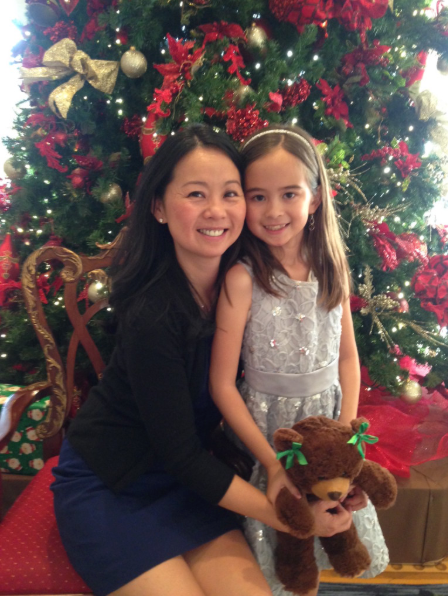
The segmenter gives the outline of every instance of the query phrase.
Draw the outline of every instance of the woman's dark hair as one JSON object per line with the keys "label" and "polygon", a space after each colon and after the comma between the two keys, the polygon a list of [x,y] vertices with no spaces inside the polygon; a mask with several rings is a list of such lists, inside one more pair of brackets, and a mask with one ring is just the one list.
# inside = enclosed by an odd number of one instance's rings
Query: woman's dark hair
{"label": "woman's dark hair", "polygon": [[[167,225],[160,225],[153,214],[157,199],[163,199],[167,185],[172,181],[175,167],[189,153],[199,147],[209,148],[221,152],[233,162],[242,176],[242,161],[238,151],[226,135],[202,124],[193,124],[168,137],[150,160],[145,166],[137,185],[134,201],[134,206],[129,225],[112,267],[112,290],[110,301],[119,320],[131,321],[142,311],[149,296],[148,292],[153,285],[163,278],[173,288],[171,300],[179,311],[188,313],[191,319],[197,319],[199,309],[192,296],[193,289],[176,259],[173,241]],[[229,248],[223,256],[217,283],[218,287],[227,269],[227,264],[236,260],[239,247],[238,241]]]}

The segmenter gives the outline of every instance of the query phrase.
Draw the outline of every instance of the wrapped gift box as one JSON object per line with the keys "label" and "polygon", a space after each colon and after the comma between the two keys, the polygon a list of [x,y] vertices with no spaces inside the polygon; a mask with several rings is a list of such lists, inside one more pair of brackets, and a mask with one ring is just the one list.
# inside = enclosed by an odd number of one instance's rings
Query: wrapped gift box
{"label": "wrapped gift box", "polygon": [[448,458],[428,462],[411,468],[410,473],[410,478],[397,478],[398,489],[398,496],[395,504],[390,510],[378,511],[379,520],[390,552],[390,559],[392,564],[416,564],[421,565],[436,562],[448,556]]}
{"label": "wrapped gift box", "polygon": [[[43,444],[41,440],[37,438],[35,429],[45,416],[47,411],[49,401],[49,397],[45,397],[40,400],[30,405],[24,413],[14,434],[11,440],[5,448],[0,451],[0,472],[5,473],[28,475],[34,475],[44,466],[43,453]],[[19,387],[10,385],[0,384],[0,411],[9,396],[21,388]]]}

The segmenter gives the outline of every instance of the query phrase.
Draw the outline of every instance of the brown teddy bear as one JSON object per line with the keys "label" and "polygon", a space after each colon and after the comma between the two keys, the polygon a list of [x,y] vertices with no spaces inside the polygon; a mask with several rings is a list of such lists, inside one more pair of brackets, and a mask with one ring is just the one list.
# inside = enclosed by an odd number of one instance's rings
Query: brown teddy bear
{"label": "brown teddy bear", "polygon": [[[376,463],[365,459],[363,444],[376,442],[376,438],[365,434],[369,424],[365,418],[354,419],[349,427],[323,416],[307,417],[289,429],[279,429],[274,434],[274,443],[281,461],[290,479],[303,495],[299,500],[284,487],[278,494],[275,505],[278,518],[292,529],[293,534],[277,532],[278,544],[276,552],[276,573],[286,589],[296,594],[303,594],[317,587],[319,573],[314,557],[314,520],[308,501],[319,499],[330,501],[338,501],[344,499],[351,485],[357,485],[367,494],[375,507],[387,508],[394,504],[397,492],[396,481],[388,471]],[[353,523],[348,530],[328,538],[320,538],[321,543],[335,571],[344,577],[356,577],[369,567],[371,561],[367,549],[360,541]]]}

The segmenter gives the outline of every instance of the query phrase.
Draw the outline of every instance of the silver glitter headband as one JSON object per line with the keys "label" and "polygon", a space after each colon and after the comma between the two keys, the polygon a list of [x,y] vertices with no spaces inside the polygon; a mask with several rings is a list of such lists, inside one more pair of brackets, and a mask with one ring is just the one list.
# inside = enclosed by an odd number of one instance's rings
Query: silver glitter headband
{"label": "silver glitter headband", "polygon": [[309,141],[299,134],[293,131],[285,129],[274,129],[262,131],[256,134],[252,137],[245,143],[244,147],[246,147],[254,140],[262,136],[270,134],[284,134],[296,137],[298,139],[303,143],[310,146]]}

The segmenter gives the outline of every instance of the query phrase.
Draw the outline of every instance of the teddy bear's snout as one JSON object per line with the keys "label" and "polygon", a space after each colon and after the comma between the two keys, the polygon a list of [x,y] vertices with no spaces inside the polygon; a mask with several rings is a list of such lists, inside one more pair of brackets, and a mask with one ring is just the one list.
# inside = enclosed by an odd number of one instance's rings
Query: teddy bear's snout
{"label": "teddy bear's snout", "polygon": [[312,486],[311,492],[319,498],[325,501],[337,501],[344,497],[349,492],[350,480],[346,478],[339,477],[327,480],[321,480]]}

